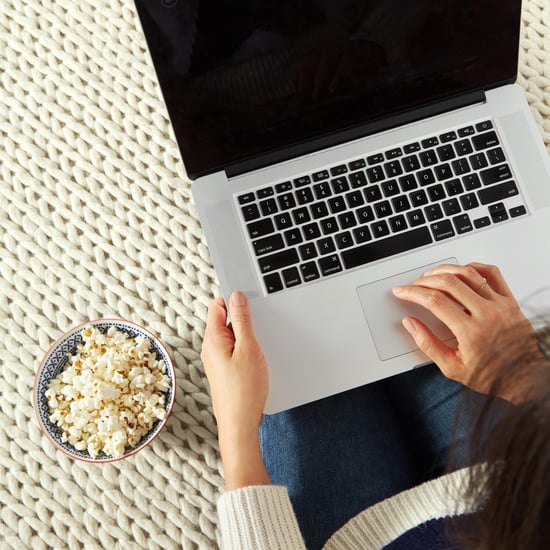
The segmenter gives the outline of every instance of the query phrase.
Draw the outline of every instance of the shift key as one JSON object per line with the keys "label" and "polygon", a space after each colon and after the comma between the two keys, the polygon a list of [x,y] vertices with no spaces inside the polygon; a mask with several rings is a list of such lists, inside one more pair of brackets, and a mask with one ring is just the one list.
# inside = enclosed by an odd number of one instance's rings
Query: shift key
{"label": "shift key", "polygon": [[296,249],[288,249],[272,254],[268,256],[264,256],[258,259],[259,266],[262,273],[265,273],[285,267],[299,262],[299,258]]}

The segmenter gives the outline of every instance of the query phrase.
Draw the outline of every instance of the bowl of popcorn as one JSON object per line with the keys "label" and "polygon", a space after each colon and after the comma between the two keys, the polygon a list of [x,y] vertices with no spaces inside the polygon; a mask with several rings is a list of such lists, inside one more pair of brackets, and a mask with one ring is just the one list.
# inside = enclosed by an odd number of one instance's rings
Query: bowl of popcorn
{"label": "bowl of popcorn", "polygon": [[62,335],[49,349],[39,366],[35,379],[33,398],[36,415],[41,430],[54,445],[72,458],[95,463],[111,462],[131,456],[146,447],[160,432],[166,423],[175,399],[175,378],[174,367],[167,351],[161,342],[145,328],[130,322],[118,319],[100,319],[81,324]]}

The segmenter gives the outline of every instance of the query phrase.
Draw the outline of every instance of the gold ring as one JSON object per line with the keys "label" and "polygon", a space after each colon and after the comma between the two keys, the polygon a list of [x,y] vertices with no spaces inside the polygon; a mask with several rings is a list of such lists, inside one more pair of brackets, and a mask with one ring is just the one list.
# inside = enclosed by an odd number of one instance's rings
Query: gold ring
{"label": "gold ring", "polygon": [[476,292],[478,292],[482,290],[487,284],[487,279],[485,278],[483,278],[483,282],[481,284],[478,288]]}

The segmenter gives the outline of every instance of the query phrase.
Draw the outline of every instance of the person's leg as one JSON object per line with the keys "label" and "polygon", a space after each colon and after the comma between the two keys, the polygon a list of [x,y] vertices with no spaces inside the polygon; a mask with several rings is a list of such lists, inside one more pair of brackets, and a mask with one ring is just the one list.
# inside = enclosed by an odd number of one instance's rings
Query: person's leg
{"label": "person's leg", "polygon": [[[390,399],[415,460],[421,467],[422,476],[425,480],[433,478],[446,472],[470,465],[470,439],[480,412],[487,402],[487,397],[445,377],[436,365],[432,364],[389,378],[384,381]],[[502,408],[507,406],[501,401],[496,401],[489,411],[483,411],[489,416],[484,429],[488,431]]]}
{"label": "person's leg", "polygon": [[266,415],[260,431],[262,450],[267,469],[273,483],[287,486],[308,549],[320,548],[333,532],[366,507],[415,485],[420,481],[416,467],[412,460],[382,383],[375,383],[287,411],[273,415]]}

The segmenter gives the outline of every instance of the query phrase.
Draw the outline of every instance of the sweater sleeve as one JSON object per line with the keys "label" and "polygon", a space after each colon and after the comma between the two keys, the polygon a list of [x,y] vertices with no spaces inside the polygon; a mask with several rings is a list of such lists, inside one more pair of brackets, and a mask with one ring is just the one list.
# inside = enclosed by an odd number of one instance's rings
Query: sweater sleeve
{"label": "sweater sleeve", "polygon": [[223,550],[279,550],[283,548],[287,550],[305,550],[303,539],[288,494],[286,487],[266,485],[246,487],[228,492],[221,496],[217,504]]}

